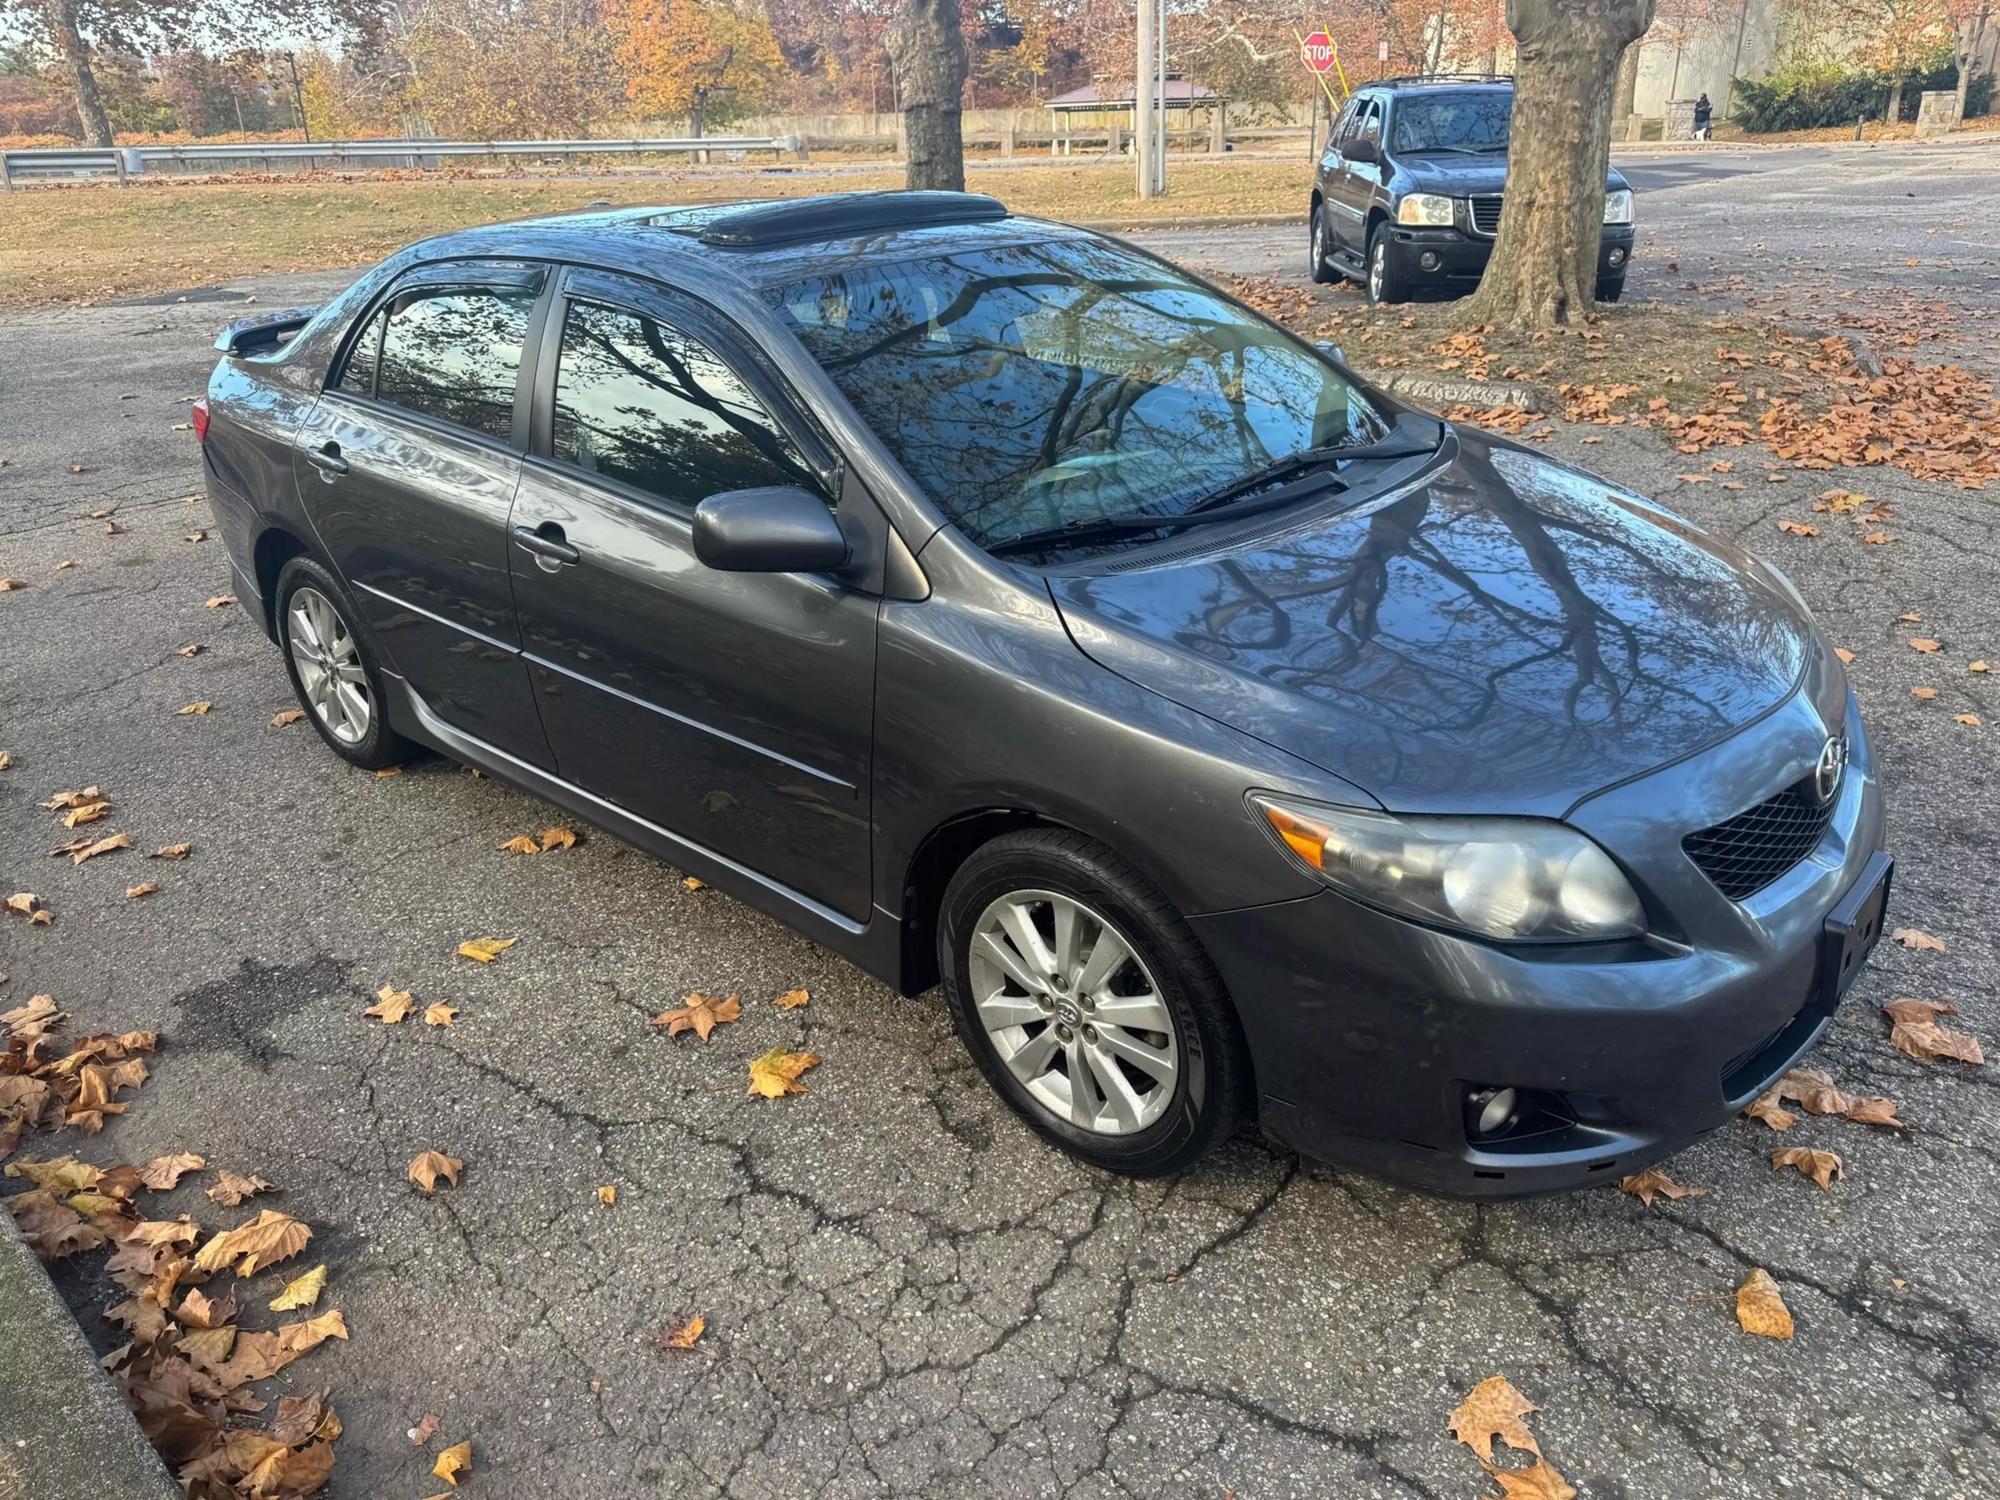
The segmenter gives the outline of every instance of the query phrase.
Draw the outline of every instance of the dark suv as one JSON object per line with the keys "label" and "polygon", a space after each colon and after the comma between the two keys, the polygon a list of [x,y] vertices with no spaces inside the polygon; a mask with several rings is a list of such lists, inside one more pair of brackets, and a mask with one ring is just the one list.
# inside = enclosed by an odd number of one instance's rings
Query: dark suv
{"label": "dark suv", "polygon": [[[1472,291],[1485,270],[1500,225],[1513,101],[1510,79],[1454,76],[1392,80],[1356,90],[1336,119],[1315,175],[1309,214],[1310,268],[1313,281],[1326,282],[1343,276],[1362,281],[1376,303],[1400,303],[1419,290]],[[1635,237],[1632,189],[1617,170],[1609,172],[1596,290],[1599,301],[1617,301],[1622,294]]]}
{"label": "dark suv", "polygon": [[995,1088],[1048,1138],[1097,1165],[1140,1174],[1178,1169],[1248,1114],[1307,1152],[1440,1191],[1497,1196],[1602,1182],[1730,1118],[1819,1036],[1878,933],[1889,880],[1879,787],[1844,667],[1783,575],[1633,494],[1523,447],[1404,408],[1313,347],[1162,259],[968,195],[883,194],[696,209],[626,210],[470,230],[401,251],[315,315],[268,316],[231,330],[195,423],[240,599],[277,644],[325,745],[365,768],[427,746],[515,782],[795,926],[910,995],[941,982],[959,1033]]}

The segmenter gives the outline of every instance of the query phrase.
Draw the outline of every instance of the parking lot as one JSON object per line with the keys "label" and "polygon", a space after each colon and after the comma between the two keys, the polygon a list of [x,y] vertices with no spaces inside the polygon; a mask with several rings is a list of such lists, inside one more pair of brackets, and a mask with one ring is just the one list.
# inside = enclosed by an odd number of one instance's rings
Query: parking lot
{"label": "parking lot", "polygon": [[[1813,1060],[1853,1091],[1896,1098],[1906,1131],[1806,1117],[1782,1141],[1837,1150],[1846,1172],[1827,1192],[1769,1162],[1777,1135],[1739,1120],[1666,1165],[1708,1195],[1646,1207],[1614,1190],[1482,1208],[1420,1197],[1307,1162],[1246,1135],[1179,1180],[1131,1183],[1082,1168],[1044,1148],[986,1088],[952,1035],[938,996],[901,999],[768,919],[587,828],[575,850],[518,858],[496,846],[557,821],[548,805],[437,758],[382,779],[344,767],[302,726],[270,723],[292,701],[279,656],[246,614],[204,604],[229,586],[207,519],[186,403],[205,383],[214,328],[241,310],[318,300],[347,279],[338,271],[0,319],[0,576],[24,581],[0,601],[0,886],[40,893],[54,924],[0,921],[1,1003],[49,992],[84,1030],[158,1028],[154,1077],[98,1139],[60,1144],[104,1163],[184,1150],[280,1185],[282,1197],[221,1211],[190,1181],[148,1208],[221,1226],[270,1201],[314,1226],[308,1254],[259,1291],[321,1259],[352,1334],[285,1372],[279,1390],[329,1388],[345,1428],[329,1496],[427,1495],[438,1487],[406,1433],[427,1411],[475,1448],[469,1496],[1005,1496],[1472,1497],[1492,1489],[1445,1419],[1478,1380],[1503,1373],[1534,1403],[1542,1451],[1586,1497],[1984,1497],[2000,1472],[2000,1154],[1994,1073],[1895,1053],[1876,1007],[1899,995],[1955,1002],[1961,1030],[2000,1046],[1993,883],[2000,693],[1970,663],[2000,657],[2000,570],[1992,494],[1924,484],[1891,470],[1787,474],[1757,446],[1731,452],[1745,489],[1676,480],[1694,464],[1651,431],[1559,427],[1550,447],[1778,560],[1847,650],[1882,765],[1898,871],[1892,920],[1944,938],[1943,953],[1883,946]],[[1994,165],[1875,152],[1843,167],[1838,152],[1740,178],[1664,178],[1648,193],[1633,291],[1869,312],[1946,301],[1954,321],[1919,357],[1964,353],[1991,376],[2000,248],[1974,221]],[[1211,229],[1147,239],[1201,267],[1297,273],[1302,233]],[[72,866],[44,798],[99,784],[135,848]],[[1740,1332],[1734,1292],[1753,1266],[1775,1275],[1798,1323],[1790,1343]],[[781,1044],[820,1054],[803,1098],[746,1098],[745,1064]],[[742,995],[744,1015],[705,1045],[650,1024],[689,992]],[[1889,504],[1887,546],[1809,508],[1829,483]],[[86,1266],[57,1281],[101,1349],[123,1340],[98,1314],[125,1294]],[[459,1008],[449,1028],[362,1018],[384,984]],[[464,1160],[460,1185],[422,1196],[403,1168],[429,1147]],[[660,1332],[700,1314],[707,1330],[693,1351],[662,1350]],[[491,966],[453,956],[476,936],[519,939]],[[191,842],[184,863],[144,854]]]}

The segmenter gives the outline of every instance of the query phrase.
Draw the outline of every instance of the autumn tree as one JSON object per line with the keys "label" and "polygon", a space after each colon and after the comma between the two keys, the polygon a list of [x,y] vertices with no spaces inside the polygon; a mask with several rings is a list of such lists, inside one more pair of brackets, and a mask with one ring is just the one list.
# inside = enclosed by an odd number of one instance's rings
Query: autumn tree
{"label": "autumn tree", "polygon": [[577,137],[606,112],[613,96],[610,40],[591,0],[420,0],[401,12],[391,40],[408,68],[404,101],[442,135],[481,139]]}
{"label": "autumn tree", "polygon": [[1903,89],[1909,77],[1951,32],[1944,0],[1849,0],[1846,17],[1849,33],[1860,38],[1860,59],[1890,77],[1890,93],[1883,118],[1893,124],[1900,116]]}
{"label": "autumn tree", "polygon": [[1603,218],[1612,103],[1620,56],[1652,24],[1655,0],[1508,0],[1508,24],[1516,42],[1516,77],[1503,213],[1495,247],[1479,288],[1466,307],[1466,322],[1534,329],[1561,327],[1584,316],[1593,306]]}
{"label": "autumn tree", "polygon": [[627,96],[647,114],[689,117],[694,135],[702,135],[707,122],[746,113],[767,101],[786,67],[769,20],[763,10],[725,0],[611,0],[606,15],[618,62],[625,72]]}
{"label": "autumn tree", "polygon": [[961,122],[962,93],[968,70],[968,56],[958,0],[901,0],[901,9],[884,34],[903,116],[907,158],[906,187],[960,191],[965,187]]}
{"label": "autumn tree", "polygon": [[1966,112],[1968,89],[1974,72],[1986,56],[1996,30],[2000,30],[2000,8],[1988,0],[1942,0],[1947,22],[1952,28],[1953,54],[1957,72],[1956,95],[1956,117],[1962,121]]}

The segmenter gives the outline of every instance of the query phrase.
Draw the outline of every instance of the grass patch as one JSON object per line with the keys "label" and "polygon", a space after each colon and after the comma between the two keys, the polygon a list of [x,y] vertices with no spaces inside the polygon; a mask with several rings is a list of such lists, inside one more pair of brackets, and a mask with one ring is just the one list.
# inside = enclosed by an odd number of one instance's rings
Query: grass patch
{"label": "grass patch", "polygon": [[[900,168],[860,172],[673,172],[634,178],[543,179],[430,175],[347,177],[322,176],[153,183],[125,188],[97,184],[20,190],[0,202],[0,308],[10,309],[162,293],[242,276],[365,265],[416,239],[456,228],[579,208],[592,201],[670,205],[902,186]],[[998,196],[1016,211],[1048,217],[1134,226],[1191,217],[1299,212],[1310,180],[1305,163],[1176,164],[1170,196],[1140,204],[1129,165],[1032,166],[972,172],[972,188]]]}

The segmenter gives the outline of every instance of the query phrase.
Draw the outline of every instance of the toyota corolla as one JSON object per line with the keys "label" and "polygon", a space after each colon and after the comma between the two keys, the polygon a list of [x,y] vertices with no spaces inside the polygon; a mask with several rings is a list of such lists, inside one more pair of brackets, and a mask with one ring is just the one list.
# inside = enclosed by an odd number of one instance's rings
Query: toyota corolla
{"label": "toyota corolla", "polygon": [[512,781],[785,920],[911,996],[940,984],[960,1035],[994,1088],[1046,1139],[1103,1168],[1173,1172],[1247,1119],[1311,1155],[1439,1192],[1492,1197],[1579,1186],[1634,1170],[1731,1117],[1818,1038],[1879,934],[1890,880],[1876,770],[1842,666],[1783,574],[1629,491],[1512,443],[1402,407],[1343,365],[1178,268],[1105,236],[1020,217],[977,195],[879,194],[694,209],[613,211],[460,232],[398,252],[324,308],[234,324],[197,419],[210,495],[244,603],[274,640],[325,746],[357,767],[383,767],[423,746]]}

